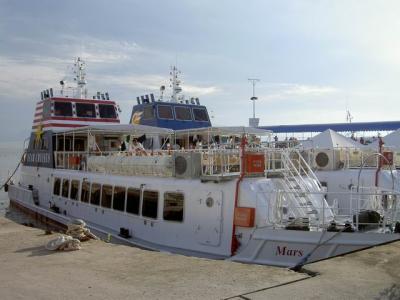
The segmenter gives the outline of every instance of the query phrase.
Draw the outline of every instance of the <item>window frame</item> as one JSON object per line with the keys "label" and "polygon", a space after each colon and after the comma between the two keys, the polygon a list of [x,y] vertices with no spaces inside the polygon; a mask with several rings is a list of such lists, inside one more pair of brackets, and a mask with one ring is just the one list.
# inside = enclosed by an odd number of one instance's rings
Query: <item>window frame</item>
{"label": "window frame", "polygon": [[[59,101],[54,101],[54,107],[53,105],[54,112],[54,116],[57,117],[73,117],[73,107],[71,102]],[[70,114],[60,114],[56,114],[56,105],[59,105],[57,104],[68,105],[70,106]],[[69,111],[67,112],[69,113]]]}
{"label": "window frame", "polygon": [[[142,217],[151,219],[156,220],[158,219],[159,214],[158,214],[160,198],[160,194],[159,191],[155,190],[143,190],[141,194],[141,210],[140,212]],[[143,213],[145,205],[145,203],[147,200],[145,199],[145,195],[146,191],[148,193],[157,193],[157,198],[156,205],[157,203],[156,212],[156,216],[154,217],[148,215],[144,215]]]}
{"label": "window frame", "polygon": [[[172,106],[168,105],[157,105],[157,115],[158,119],[165,120],[172,120],[176,119],[174,117],[174,110]],[[160,116],[159,109],[161,107],[166,107],[170,108],[171,114],[172,117],[170,118],[165,118]]]}
{"label": "window frame", "polygon": [[[64,178],[62,179],[61,190],[61,197],[65,198],[69,198],[70,181],[68,178]],[[69,182],[66,184],[68,184],[66,193],[68,194],[65,197],[64,193],[64,184],[65,182]]]}
{"label": "window frame", "polygon": [[[192,108],[193,120],[196,122],[209,122],[210,120],[209,121],[209,116],[206,108],[198,107],[194,107]],[[204,111],[205,115],[208,118],[205,120],[198,120],[196,119],[195,110],[202,111]]]}
{"label": "window frame", "polygon": [[[165,191],[163,194],[163,212],[162,216],[164,221],[171,222],[180,223],[184,223],[185,217],[185,193],[184,193],[180,191]],[[178,194],[182,195],[182,219],[180,220],[176,220],[166,219],[164,214],[166,206],[165,207],[166,201],[166,194]]]}
{"label": "window frame", "polygon": [[[174,112],[175,120],[188,122],[193,121],[193,116],[192,109],[189,107],[181,105],[176,105],[178,106],[174,106]],[[178,118],[178,116],[176,112],[177,107],[178,108],[184,108],[189,110],[190,115],[190,119],[182,119]]]}
{"label": "window frame", "polygon": [[[91,182],[90,187],[90,193],[89,202],[91,205],[100,206],[102,195],[102,185],[99,183],[95,182]],[[93,185],[98,185],[100,187],[99,190],[98,202],[97,203],[93,203],[92,200],[93,189]]]}
{"label": "window frame", "polygon": [[[91,182],[89,181],[83,180],[81,185],[80,202],[81,202],[85,203],[90,204],[91,185]],[[82,194],[84,190],[84,185],[88,185],[89,187],[88,192],[87,201],[83,201],[82,198],[83,200]]]}
{"label": "window frame", "polygon": [[[124,212],[125,210],[127,195],[127,188],[124,186],[115,186],[113,187],[112,198],[112,206],[111,204],[112,209],[120,212]],[[116,209],[115,206],[115,200],[116,188],[120,188],[124,190],[124,195],[122,211],[121,209]]]}
{"label": "window frame", "polygon": [[[102,184],[101,187],[101,191],[100,206],[103,208],[108,209],[112,209],[113,205],[113,200],[114,186],[110,184]],[[104,187],[111,187],[111,193],[110,206],[107,206],[103,205],[103,195],[104,195],[103,191]]]}
{"label": "window frame", "polygon": [[[141,214],[141,209],[142,197],[142,193],[140,188],[133,187],[129,187],[129,185],[126,190],[126,199],[125,208],[125,212],[131,215],[138,216],[142,215]],[[128,198],[129,190],[137,190],[139,194],[139,199],[138,204],[137,213],[130,212],[127,210],[128,206]]]}
{"label": "window frame", "polygon": [[[98,104],[99,117],[105,119],[116,119],[117,117],[117,113],[114,105],[112,104],[105,104],[99,103],[101,104]],[[101,111],[101,107],[112,107],[114,113],[114,117],[102,116]]]}
{"label": "window frame", "polygon": [[[153,105],[146,105],[142,107],[144,108],[143,109],[142,112],[143,110],[142,119],[145,120],[151,120],[155,118],[155,114],[154,107]],[[146,115],[145,110],[150,110],[151,108],[151,117],[149,117]]]}
{"label": "window frame", "polygon": [[[96,119],[97,115],[96,110],[96,105],[91,103],[81,103],[77,102],[76,104],[75,102],[76,113],[76,117],[79,118],[83,118]],[[78,106],[82,106],[80,105],[85,106],[89,106],[89,105],[93,107],[94,116],[90,116],[84,115],[86,116],[79,115],[78,110]]]}
{"label": "window frame", "polygon": [[[81,183],[79,179],[71,179],[70,181],[69,198],[70,199],[75,201],[79,201],[80,197],[80,189]],[[78,186],[76,195],[76,199],[71,197],[72,195],[72,190],[73,182],[78,182]]]}
{"label": "window frame", "polygon": [[[60,177],[55,177],[53,183],[53,195],[56,196],[60,196],[61,194],[61,185],[62,181]],[[57,180],[59,181],[58,188],[58,194],[55,193],[55,184]]]}

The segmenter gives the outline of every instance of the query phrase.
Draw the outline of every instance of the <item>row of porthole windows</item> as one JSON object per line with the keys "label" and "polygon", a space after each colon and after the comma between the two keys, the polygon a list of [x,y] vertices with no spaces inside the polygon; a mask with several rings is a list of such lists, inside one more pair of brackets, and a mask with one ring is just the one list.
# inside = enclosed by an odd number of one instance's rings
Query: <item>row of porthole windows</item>
{"label": "row of porthole windows", "polygon": [[[141,216],[154,219],[158,219],[158,213],[159,191],[143,190],[141,194],[141,189],[131,187],[115,186],[105,184],[101,184],[93,182],[83,181],[81,185],[79,180],[72,179],[72,180],[67,179],[55,178],[53,188],[53,195],[71,199],[72,200],[79,201],[93,205]],[[183,193],[177,192],[165,192],[164,196],[163,219],[169,221],[183,222],[184,204],[184,197]]]}

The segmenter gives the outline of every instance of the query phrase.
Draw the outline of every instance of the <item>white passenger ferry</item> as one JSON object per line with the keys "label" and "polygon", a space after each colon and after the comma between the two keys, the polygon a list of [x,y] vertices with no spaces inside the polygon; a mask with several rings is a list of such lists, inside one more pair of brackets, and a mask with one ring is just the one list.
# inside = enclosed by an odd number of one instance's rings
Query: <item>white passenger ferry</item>
{"label": "white passenger ferry", "polygon": [[[22,164],[19,181],[9,186],[9,198],[13,205],[53,222],[67,224],[77,218],[85,220],[93,231],[111,235],[116,239],[149,249],[217,259],[229,259],[242,262],[292,267],[400,239],[400,224],[398,220],[398,194],[389,189],[356,187],[346,194],[356,205],[338,215],[326,202],[324,189],[309,166],[298,151],[260,146],[271,132],[254,128],[236,127],[211,127],[207,111],[196,98],[186,99],[177,95],[179,81],[173,78],[173,98],[168,101],[151,96],[140,97],[133,111],[130,125],[119,124],[118,108],[106,93],[98,93],[90,100],[85,89],[84,64],[79,58],[76,62],[78,87],[68,96],[63,82],[59,96],[54,96],[52,90],[42,92],[42,98],[37,104],[31,137]],[[375,204],[375,214],[367,219],[362,208],[366,202]],[[154,122],[155,127],[138,124],[143,121]]]}

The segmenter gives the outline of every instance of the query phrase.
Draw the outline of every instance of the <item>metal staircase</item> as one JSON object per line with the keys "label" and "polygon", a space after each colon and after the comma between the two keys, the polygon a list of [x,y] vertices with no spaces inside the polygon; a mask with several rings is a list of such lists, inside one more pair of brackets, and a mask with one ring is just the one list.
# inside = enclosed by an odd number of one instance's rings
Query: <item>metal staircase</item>
{"label": "metal staircase", "polygon": [[284,151],[281,153],[282,169],[282,183],[288,198],[290,198],[296,207],[292,207],[290,208],[300,213],[302,212],[307,214],[311,224],[314,223],[318,223],[319,219],[319,212],[315,205],[314,197],[318,196],[322,197],[322,188],[319,181],[307,163],[299,152],[291,150],[293,151]]}

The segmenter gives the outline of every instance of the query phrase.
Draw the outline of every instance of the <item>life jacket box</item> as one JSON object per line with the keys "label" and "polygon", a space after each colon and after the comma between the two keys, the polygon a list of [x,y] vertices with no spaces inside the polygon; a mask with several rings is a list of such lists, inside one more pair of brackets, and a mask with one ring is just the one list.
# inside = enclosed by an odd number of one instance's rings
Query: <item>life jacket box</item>
{"label": "life jacket box", "polygon": [[381,158],[383,157],[380,158],[382,167],[383,166],[392,166],[394,162],[394,156],[392,151],[385,151],[381,154],[383,155],[385,159]]}
{"label": "life jacket box", "polygon": [[79,165],[80,163],[80,157],[78,156],[70,156],[69,159],[69,165],[72,166]]}
{"label": "life jacket box", "polygon": [[249,207],[236,207],[234,213],[234,224],[235,226],[246,227],[254,227],[255,213],[255,208]]}
{"label": "life jacket box", "polygon": [[383,153],[382,153],[384,158],[386,158],[387,159],[382,159],[382,165],[387,166],[393,166],[394,159],[393,158],[393,152],[391,151],[383,151]]}
{"label": "life jacket box", "polygon": [[246,153],[245,156],[245,167],[246,173],[264,173],[265,167],[265,165],[264,154],[260,153]]}

